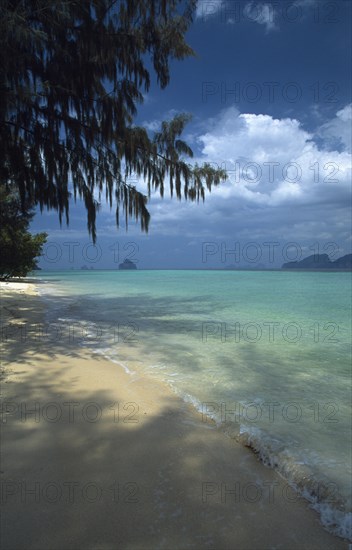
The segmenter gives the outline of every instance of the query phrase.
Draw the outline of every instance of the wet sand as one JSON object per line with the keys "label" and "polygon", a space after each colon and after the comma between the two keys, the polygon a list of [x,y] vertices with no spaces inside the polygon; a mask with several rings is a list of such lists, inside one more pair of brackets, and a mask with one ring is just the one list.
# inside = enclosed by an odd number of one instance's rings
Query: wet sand
{"label": "wet sand", "polygon": [[210,549],[286,549],[348,549],[348,543],[326,532],[320,523],[318,515],[303,499],[299,498],[275,471],[264,466],[252,451],[242,446],[203,419],[201,414],[173,394],[167,386],[139,374],[129,375],[122,367],[107,360],[93,350],[58,340],[26,338],[27,330],[44,324],[46,303],[37,295],[34,283],[1,283],[2,345],[2,449],[1,472],[2,527],[1,544],[4,550],[25,550]]}

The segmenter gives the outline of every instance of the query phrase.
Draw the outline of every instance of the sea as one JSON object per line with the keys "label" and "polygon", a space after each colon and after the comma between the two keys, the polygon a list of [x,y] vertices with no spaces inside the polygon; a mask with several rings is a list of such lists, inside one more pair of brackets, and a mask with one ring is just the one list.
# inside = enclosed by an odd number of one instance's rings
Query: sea
{"label": "sea", "polygon": [[174,392],[201,412],[203,421],[210,424],[215,422],[228,436],[253,449],[267,467],[275,468],[299,494],[306,498],[317,512],[324,527],[337,536],[351,539],[351,273],[341,272],[192,270],[154,270],[82,271],[36,272],[41,295],[48,303],[46,336],[65,348],[65,341],[103,355],[134,376],[147,375],[167,383]]}

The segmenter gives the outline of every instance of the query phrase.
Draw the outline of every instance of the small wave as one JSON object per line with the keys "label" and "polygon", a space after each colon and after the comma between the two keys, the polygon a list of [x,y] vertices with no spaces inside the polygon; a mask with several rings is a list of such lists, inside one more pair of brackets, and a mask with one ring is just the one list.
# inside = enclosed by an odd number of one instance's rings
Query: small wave
{"label": "small wave", "polygon": [[124,369],[127,374],[134,375],[136,374],[136,371],[134,371],[128,368],[122,361],[118,360],[107,353],[108,350],[104,349],[100,348],[102,349],[96,349],[95,352],[96,354],[101,355],[108,360],[113,363],[116,364]]}
{"label": "small wave", "polygon": [[331,533],[352,542],[352,513],[346,509],[347,505],[345,500],[338,490],[336,484],[321,476],[317,478],[312,468],[305,464],[297,462],[288,451],[287,443],[271,437],[259,428],[241,426],[239,435],[236,439],[241,443],[254,451],[265,465],[277,470],[288,482],[292,488],[310,503],[312,508],[319,513],[322,525]]}
{"label": "small wave", "polygon": [[325,529],[334,535],[352,541],[351,527],[352,523],[352,513],[347,510],[347,505],[343,496],[337,491],[336,484],[321,476],[319,480],[315,476],[312,468],[306,464],[295,460],[288,450],[288,446],[294,445],[294,441],[283,441],[268,434],[262,429],[255,427],[233,422],[222,423],[219,413],[204,410],[203,403],[190,394],[182,393],[172,384],[170,388],[186,402],[191,403],[202,416],[207,418],[227,435],[253,451],[257,454],[263,464],[277,471],[299,495],[309,502],[311,507],[319,514],[321,523]]}

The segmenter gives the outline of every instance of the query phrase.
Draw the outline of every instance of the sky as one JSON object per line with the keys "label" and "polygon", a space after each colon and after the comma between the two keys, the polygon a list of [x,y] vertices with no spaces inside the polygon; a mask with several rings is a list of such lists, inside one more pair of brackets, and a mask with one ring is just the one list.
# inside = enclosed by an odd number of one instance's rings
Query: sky
{"label": "sky", "polygon": [[[148,234],[141,233],[139,223],[130,222],[127,233],[125,227],[116,228],[114,212],[103,202],[97,220],[97,244],[93,245],[87,233],[85,208],[80,202],[70,204],[70,227],[60,226],[56,211],[37,213],[31,225],[31,232],[47,231],[49,238],[38,266],[46,270],[79,269],[83,266],[96,269],[116,269],[125,258],[133,260],[139,269],[221,269],[226,267],[277,268],[285,262],[299,260],[312,254],[327,253],[332,260],[351,252],[351,132],[352,120],[351,75],[351,1],[287,0],[268,2],[200,0],[186,40],[196,52],[196,57],[171,63],[171,81],[166,89],[160,90],[154,81],[140,108],[135,122],[151,131],[157,130],[162,120],[168,120],[180,112],[192,113],[192,119],[185,129],[184,138],[194,151],[194,162],[210,164],[227,169],[228,179],[208,193],[204,203],[188,202],[153,193],[148,204],[151,220]],[[132,175],[129,182],[146,192],[146,183]]]}

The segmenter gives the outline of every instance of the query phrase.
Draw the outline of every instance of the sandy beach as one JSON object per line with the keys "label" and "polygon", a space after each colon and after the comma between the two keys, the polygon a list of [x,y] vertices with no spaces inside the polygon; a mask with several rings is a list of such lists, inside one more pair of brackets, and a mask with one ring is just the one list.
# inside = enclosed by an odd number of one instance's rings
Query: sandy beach
{"label": "sandy beach", "polygon": [[134,376],[97,353],[64,341],[41,338],[36,341],[26,338],[26,330],[44,323],[46,303],[37,295],[35,283],[1,283],[2,347],[1,387],[2,401],[2,443],[1,474],[2,526],[1,545],[4,550],[27,550],[206,549],[222,550],[269,549],[347,549],[349,544],[324,530],[315,511],[289,487],[275,471],[264,466],[253,452],[234,441],[204,419],[194,408],[177,397],[167,386],[139,374],[137,364]]}

